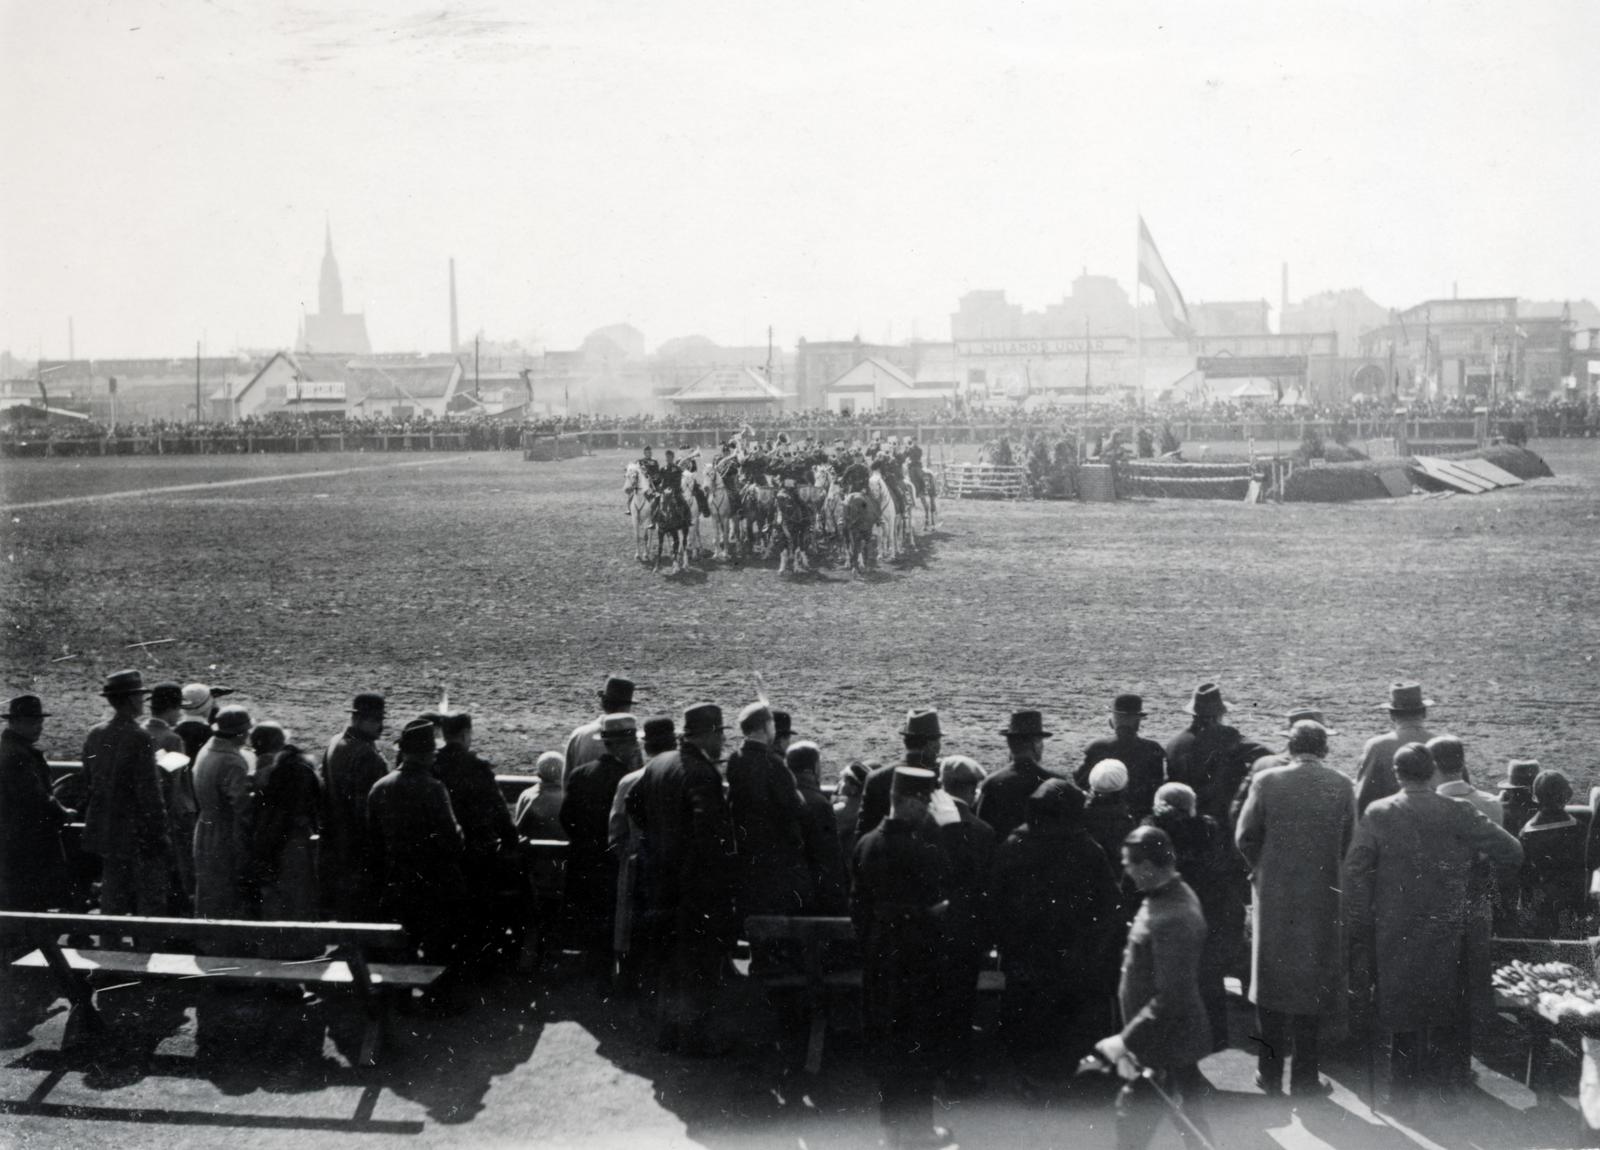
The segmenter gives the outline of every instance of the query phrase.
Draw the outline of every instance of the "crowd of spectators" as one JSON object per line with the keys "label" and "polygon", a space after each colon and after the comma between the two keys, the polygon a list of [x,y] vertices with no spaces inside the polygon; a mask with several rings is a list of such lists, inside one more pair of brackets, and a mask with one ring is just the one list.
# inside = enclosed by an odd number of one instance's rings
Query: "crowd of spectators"
{"label": "crowd of spectators", "polygon": [[[313,419],[279,412],[227,422],[156,420],[110,426],[96,420],[53,421],[45,426],[19,418],[0,424],[0,445],[119,442],[172,445],[174,451],[260,451],[256,442],[339,435],[363,440],[362,447],[415,447],[418,438],[450,436],[447,446],[476,450],[517,449],[526,434],[618,433],[646,436],[688,431],[736,431],[746,424],[762,435],[782,433],[863,439],[871,428],[914,426],[928,428],[1011,428],[1046,430],[1066,427],[1111,429],[1163,425],[1326,424],[1329,438],[1344,440],[1360,434],[1371,434],[1395,420],[1399,408],[1393,400],[1362,399],[1355,402],[1292,407],[1226,400],[1145,404],[949,404],[929,411],[870,410],[845,413],[816,409],[756,415],[574,413],[530,419],[501,418],[480,413],[399,417],[358,415]],[[1490,408],[1491,423],[1509,438],[1600,435],[1600,405],[1580,400],[1507,400]],[[1480,405],[1474,398],[1431,401],[1419,400],[1403,404],[1408,419],[1472,419]]]}

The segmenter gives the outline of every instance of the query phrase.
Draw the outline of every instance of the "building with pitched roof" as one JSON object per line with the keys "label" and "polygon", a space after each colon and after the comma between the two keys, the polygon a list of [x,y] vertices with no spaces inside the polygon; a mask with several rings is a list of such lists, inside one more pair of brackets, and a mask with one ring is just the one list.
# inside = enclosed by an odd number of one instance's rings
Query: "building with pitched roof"
{"label": "building with pitched roof", "polygon": [[675,413],[683,415],[721,415],[734,416],[771,415],[779,413],[792,395],[784,392],[761,373],[747,366],[712,368],[668,399]]}

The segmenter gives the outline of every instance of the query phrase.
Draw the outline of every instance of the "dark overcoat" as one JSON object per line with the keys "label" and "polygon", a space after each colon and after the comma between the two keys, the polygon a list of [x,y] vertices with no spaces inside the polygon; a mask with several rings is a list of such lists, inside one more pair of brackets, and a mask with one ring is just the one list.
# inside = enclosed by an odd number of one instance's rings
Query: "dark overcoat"
{"label": "dark overcoat", "polygon": [[692,937],[681,942],[717,951],[734,942],[733,885],[736,873],[732,827],[718,769],[696,746],[686,744],[682,749],[654,756],[626,798],[625,808],[639,828],[639,898],[652,929],[662,929],[675,921]]}
{"label": "dark overcoat", "polygon": [[156,860],[167,866],[171,849],[153,740],[136,721],[116,716],[93,727],[86,738],[82,754],[83,771],[89,784],[83,846],[109,863],[128,864]]}
{"label": "dark overcoat", "polygon": [[405,762],[373,785],[366,806],[368,821],[367,847],[379,891],[378,905],[419,938],[438,933],[455,921],[467,898],[461,865],[464,855],[463,839],[445,787],[426,767]]}
{"label": "dark overcoat", "polygon": [[47,759],[36,747],[11,730],[0,731],[0,910],[39,911],[65,906],[72,887],[60,835],[61,828],[72,819],[72,812],[51,795]]}
{"label": "dark overcoat", "polygon": [[609,848],[610,816],[619,781],[633,769],[628,762],[604,750],[599,758],[579,764],[568,776],[559,817],[568,840],[565,905],[574,922],[594,946],[611,947],[617,891],[618,861]]}
{"label": "dark overcoat", "polygon": [[1009,991],[1011,982],[1073,984],[1083,979],[1085,971],[1097,966],[1107,940],[1118,931],[1118,889],[1115,875],[1102,849],[1080,824],[1032,827],[1024,824],[996,849],[989,885],[989,911]]}
{"label": "dark overcoat", "polygon": [[802,825],[803,803],[792,773],[776,752],[766,744],[748,740],[727,759],[728,802],[738,856],[739,881],[738,900],[740,917],[756,914],[796,914],[812,897],[811,877],[804,850]]}
{"label": "dark overcoat", "polygon": [[984,779],[978,790],[975,806],[975,815],[989,825],[998,840],[1003,841],[1026,820],[1027,799],[1044,783],[1062,776],[1044,770],[1038,763],[1031,760],[1018,760]]}
{"label": "dark overcoat", "polygon": [[1166,747],[1167,781],[1187,783],[1197,795],[1197,813],[1209,815],[1232,836],[1231,807],[1236,794],[1256,760],[1272,753],[1270,748],[1243,737],[1236,728],[1219,723],[1212,726],[1185,730],[1172,738]]}
{"label": "dark overcoat", "polygon": [[319,863],[324,899],[329,917],[358,922],[371,913],[372,903],[377,894],[378,874],[370,857],[368,799],[374,785],[388,773],[388,767],[373,738],[350,728],[332,741],[322,760],[323,813]]}
{"label": "dark overcoat", "polygon": [[1155,791],[1166,781],[1166,754],[1161,744],[1127,729],[1120,729],[1113,735],[1093,740],[1085,749],[1083,762],[1073,776],[1074,782],[1086,793],[1089,789],[1089,775],[1095,765],[1107,759],[1122,761],[1129,772],[1126,793],[1129,810],[1136,820],[1152,812]]}

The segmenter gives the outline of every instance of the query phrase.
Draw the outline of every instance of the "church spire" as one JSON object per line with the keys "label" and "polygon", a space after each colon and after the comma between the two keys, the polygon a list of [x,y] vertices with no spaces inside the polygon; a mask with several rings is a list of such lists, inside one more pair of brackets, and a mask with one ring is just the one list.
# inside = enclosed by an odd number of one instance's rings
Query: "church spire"
{"label": "church spire", "polygon": [[343,315],[342,285],[337,262],[333,251],[331,235],[331,220],[325,222],[325,250],[322,262],[319,286],[319,314],[326,316]]}

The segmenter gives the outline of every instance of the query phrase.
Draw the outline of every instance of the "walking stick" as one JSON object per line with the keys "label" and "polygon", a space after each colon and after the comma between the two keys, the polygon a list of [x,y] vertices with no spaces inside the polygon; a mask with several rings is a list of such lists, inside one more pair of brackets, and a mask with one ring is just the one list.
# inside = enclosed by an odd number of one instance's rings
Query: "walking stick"
{"label": "walking stick", "polygon": [[[1199,1150],[1215,1150],[1214,1144],[1196,1125],[1183,1110],[1182,1103],[1161,1086],[1153,1069],[1141,1068],[1138,1075],[1157,1095],[1187,1143],[1191,1138]],[[1080,1073],[1098,1068],[1099,1073],[1114,1073],[1116,1069],[1097,1048],[1084,1057],[1079,1067]]]}

